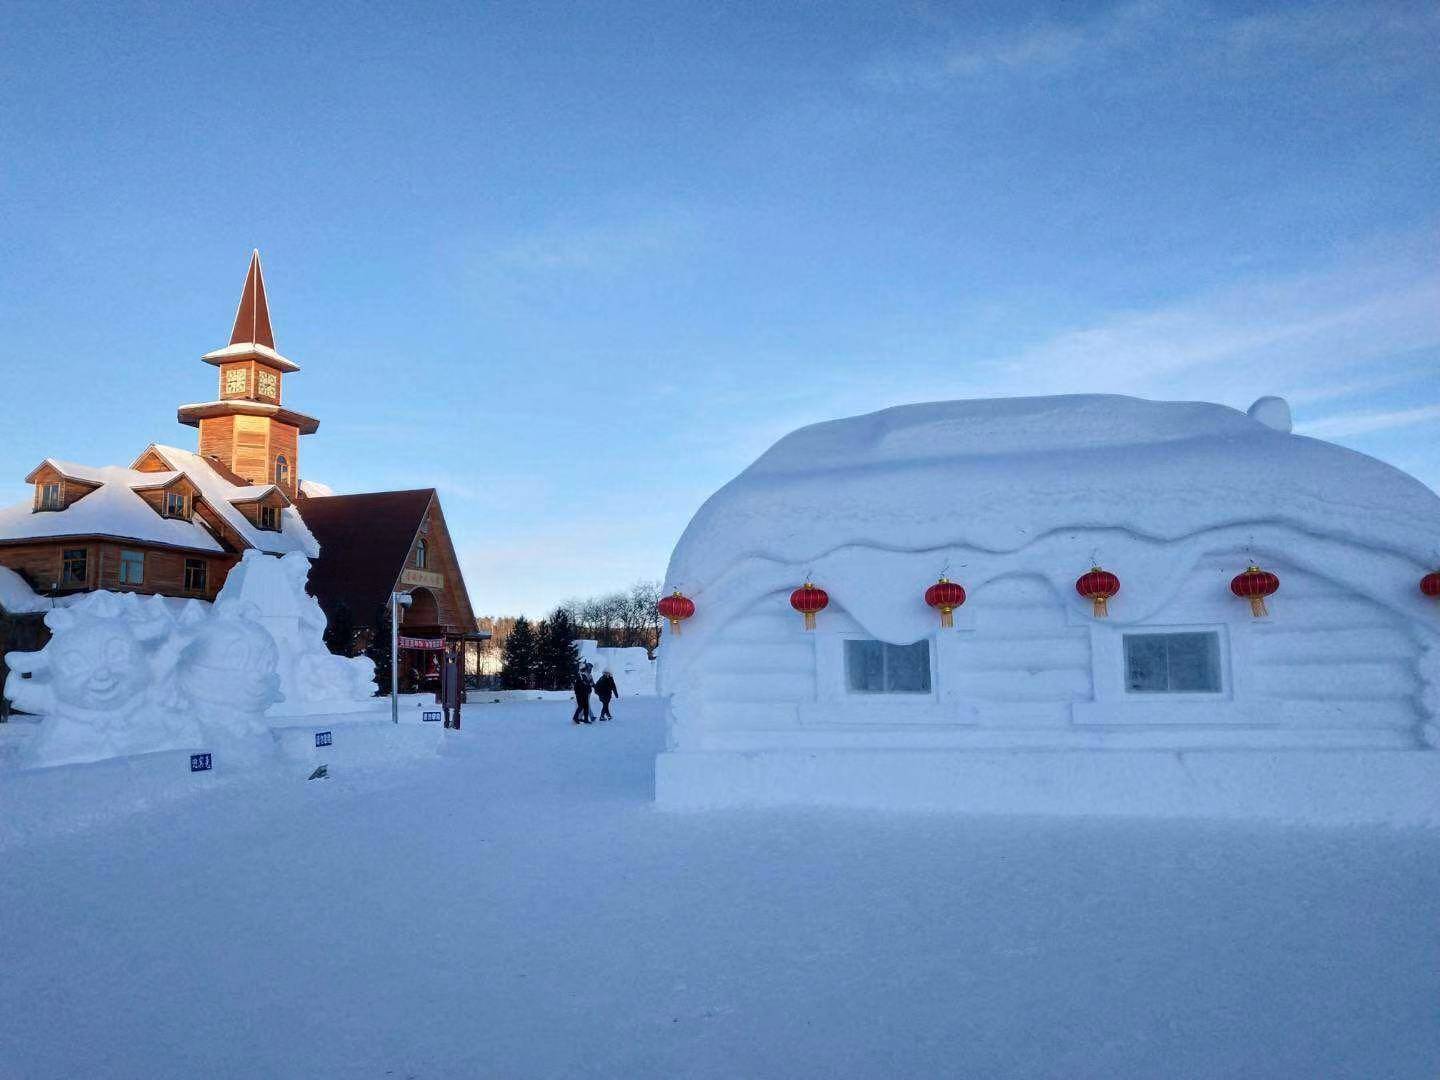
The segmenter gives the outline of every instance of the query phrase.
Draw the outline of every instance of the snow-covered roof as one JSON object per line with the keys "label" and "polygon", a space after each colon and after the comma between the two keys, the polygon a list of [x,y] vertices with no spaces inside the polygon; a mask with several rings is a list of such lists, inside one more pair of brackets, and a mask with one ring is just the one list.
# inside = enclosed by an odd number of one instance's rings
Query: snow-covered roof
{"label": "snow-covered roof", "polygon": [[281,512],[281,528],[279,532],[259,529],[233,504],[258,498],[272,487],[268,485],[237,486],[222,476],[201,456],[193,452],[162,445],[152,445],[152,449],[168,464],[184,473],[194,483],[212,509],[256,549],[273,554],[300,552],[312,558],[318,557],[320,547],[294,507],[286,507]]}
{"label": "snow-covered roof", "polygon": [[45,462],[67,477],[95,485],[95,489],[61,510],[36,512],[31,501],[0,509],[0,541],[98,535],[205,551],[221,551],[225,549],[198,514],[189,520],[162,517],[138,492],[165,486],[183,475],[196,487],[207,505],[254,548],[272,554],[299,552],[317,558],[320,546],[293,507],[282,508],[280,532],[259,529],[234,505],[263,497],[276,489],[273,485],[234,485],[196,453],[159,445],[151,447],[171,469],[163,471],[147,471],[111,466],[93,467],[47,458]]}
{"label": "snow-covered roof", "polygon": [[35,593],[20,575],[12,569],[0,565],[0,609],[11,614],[35,613],[49,610],[52,605],[50,600]]}
{"label": "snow-covered roof", "polygon": [[254,342],[245,341],[231,344],[205,354],[200,358],[205,362],[217,365],[232,361],[251,358],[257,358],[284,372],[295,372],[300,370],[300,366],[266,345]]}
{"label": "snow-covered roof", "polygon": [[314,480],[302,479],[299,486],[300,492],[308,497],[317,498],[334,496],[336,492],[328,485]]}
{"label": "snow-covered roof", "polygon": [[[819,583],[897,641],[921,627],[926,609],[901,614],[884,609],[894,596],[871,595],[858,586],[859,567],[890,562],[895,579],[884,587],[908,600],[915,580],[934,579],[948,561],[954,577],[970,580],[1045,567],[1063,588],[1088,564],[1089,556],[1140,563],[1139,547],[1153,549],[1156,558],[1133,573],[1168,574],[1177,560],[1172,542],[1195,538],[1193,549],[1228,529],[1225,543],[1243,549],[1247,535],[1272,527],[1288,536],[1284,556],[1299,550],[1321,565],[1346,543],[1417,567],[1432,564],[1440,544],[1440,496],[1391,465],[1330,443],[1289,433],[1281,401],[1247,415],[1230,407],[1200,402],[1155,402],[1120,396],[1081,395],[916,404],[814,425],[787,435],[701,506],[672,555],[666,583],[714,607],[722,597],[777,589],[814,569]],[[1393,585],[1397,595],[1416,586],[1397,570]]]}
{"label": "snow-covered roof", "polygon": [[205,551],[223,551],[222,546],[198,516],[190,520],[162,517],[137,492],[157,486],[157,477],[173,480],[179,472],[157,473],[118,467],[78,467],[66,462],[60,471],[98,486],[62,510],[35,512],[32,500],[0,509],[0,541],[73,536],[100,535]]}

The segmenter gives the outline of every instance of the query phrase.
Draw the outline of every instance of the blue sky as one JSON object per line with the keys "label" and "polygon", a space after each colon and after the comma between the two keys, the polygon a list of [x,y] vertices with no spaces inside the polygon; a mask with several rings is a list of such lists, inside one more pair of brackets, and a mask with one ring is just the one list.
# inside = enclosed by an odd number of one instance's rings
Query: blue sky
{"label": "blue sky", "polygon": [[557,600],[661,576],[672,545],[702,499],[794,426],[898,403],[956,397],[1102,390],[1245,405],[1265,392],[1289,396],[1300,429],[1376,454],[1440,486],[1440,270],[1436,270],[1440,17],[1434,4],[992,4],[222,5],[9,5],[0,32],[0,367],[4,371],[0,498],[28,498],[21,478],[42,456],[125,464],[150,440],[192,445],[173,408],[214,394],[214,372],[197,357],[225,343],[251,247],[262,249],[278,346],[305,369],[287,382],[287,402],[323,421],[302,447],[301,474],[346,491],[437,485],[478,611],[541,613]]}

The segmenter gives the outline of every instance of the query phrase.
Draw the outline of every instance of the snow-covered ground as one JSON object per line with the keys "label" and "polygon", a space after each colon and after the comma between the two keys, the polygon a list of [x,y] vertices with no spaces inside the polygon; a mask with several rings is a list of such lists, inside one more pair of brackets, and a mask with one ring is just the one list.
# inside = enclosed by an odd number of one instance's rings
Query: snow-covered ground
{"label": "snow-covered ground", "polygon": [[573,728],[564,701],[471,705],[458,736],[414,723],[388,729],[392,758],[356,750],[362,726],[336,729],[330,779],[306,783],[307,755],[265,771],[188,775],[175,754],[0,775],[0,1077],[55,1077],[1018,1077],[1435,1078],[1440,1066],[1440,835],[1418,832],[906,815],[830,810],[666,814],[651,803],[654,755],[664,741],[658,701],[621,698],[615,724]]}

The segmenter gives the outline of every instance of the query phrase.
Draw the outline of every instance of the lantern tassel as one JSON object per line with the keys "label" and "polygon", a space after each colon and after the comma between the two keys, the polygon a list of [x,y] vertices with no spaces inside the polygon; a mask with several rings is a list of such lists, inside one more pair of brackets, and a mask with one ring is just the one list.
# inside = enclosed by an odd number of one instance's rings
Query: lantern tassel
{"label": "lantern tassel", "polygon": [[1268,616],[1268,609],[1263,596],[1253,596],[1249,597],[1253,616],[1259,618]]}
{"label": "lantern tassel", "polygon": [[676,636],[680,636],[682,632],[681,629],[681,621],[677,619],[671,619],[670,622],[672,633]]}
{"label": "lantern tassel", "polygon": [[940,609],[940,626],[943,628],[953,628],[954,623],[953,616],[953,608],[947,606]]}
{"label": "lantern tassel", "polygon": [[803,612],[804,622],[804,629],[807,631],[814,631],[816,624],[816,613],[809,611]]}
{"label": "lantern tassel", "polygon": [[1108,597],[1103,595],[1093,596],[1093,613],[1095,618],[1104,618],[1108,617]]}

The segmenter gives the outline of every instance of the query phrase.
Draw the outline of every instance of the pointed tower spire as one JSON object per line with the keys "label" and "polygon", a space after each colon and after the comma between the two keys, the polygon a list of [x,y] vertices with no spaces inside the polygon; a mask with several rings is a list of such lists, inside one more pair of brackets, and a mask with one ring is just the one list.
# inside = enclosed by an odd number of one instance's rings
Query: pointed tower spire
{"label": "pointed tower spire", "polygon": [[252,255],[235,321],[230,344],[259,344],[275,350],[275,345],[258,249],[254,249]]}

